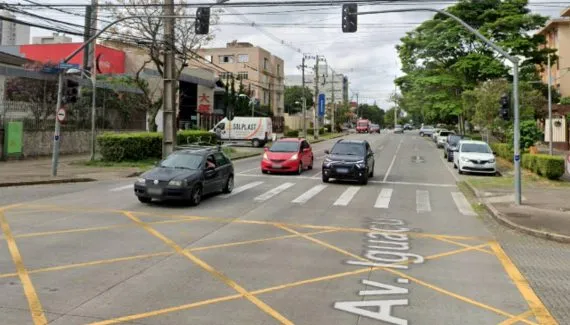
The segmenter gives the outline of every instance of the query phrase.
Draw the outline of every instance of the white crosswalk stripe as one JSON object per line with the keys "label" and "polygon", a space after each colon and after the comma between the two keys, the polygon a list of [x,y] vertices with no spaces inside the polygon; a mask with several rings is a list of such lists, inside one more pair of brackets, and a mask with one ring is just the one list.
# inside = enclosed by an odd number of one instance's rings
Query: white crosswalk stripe
{"label": "white crosswalk stripe", "polygon": [[464,195],[460,192],[452,192],[451,194],[454,201],[457,207],[461,214],[468,216],[477,216],[477,214],[472,208],[470,204]]}
{"label": "white crosswalk stripe", "polygon": [[388,208],[391,198],[393,191],[393,189],[389,188],[386,188],[382,189],[375,203],[374,207],[377,208]]}
{"label": "white crosswalk stripe", "polygon": [[422,213],[429,212],[431,211],[431,207],[429,199],[429,192],[425,190],[416,190],[416,205],[417,213]]}
{"label": "white crosswalk stripe", "polygon": [[265,201],[275,196],[291,187],[295,185],[295,183],[285,183],[269,191],[258,196],[254,198],[254,200],[260,202]]}
{"label": "white crosswalk stripe", "polygon": [[231,193],[218,196],[221,198],[227,198],[236,195],[245,191],[256,187],[264,183],[265,182],[260,181],[256,181],[256,182],[249,183],[247,184],[234,189]]}
{"label": "white crosswalk stripe", "polygon": [[334,203],[333,205],[336,206],[347,206],[360,189],[360,187],[355,186],[351,186],[344,191]]}
{"label": "white crosswalk stripe", "polygon": [[292,203],[304,204],[327,187],[327,185],[320,184],[322,185],[317,185],[307,191],[292,201]]}

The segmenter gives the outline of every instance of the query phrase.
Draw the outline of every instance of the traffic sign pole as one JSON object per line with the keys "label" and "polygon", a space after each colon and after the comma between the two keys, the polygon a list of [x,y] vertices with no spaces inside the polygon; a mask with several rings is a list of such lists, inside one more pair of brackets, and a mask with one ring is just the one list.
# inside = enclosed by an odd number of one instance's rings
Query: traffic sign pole
{"label": "traffic sign pole", "polygon": [[61,124],[57,116],[61,109],[61,106],[63,94],[63,71],[60,71],[58,75],[58,84],[57,103],[55,113],[56,113],[55,124],[54,139],[53,143],[52,166],[52,175],[53,177],[57,176],[57,168],[59,156]]}

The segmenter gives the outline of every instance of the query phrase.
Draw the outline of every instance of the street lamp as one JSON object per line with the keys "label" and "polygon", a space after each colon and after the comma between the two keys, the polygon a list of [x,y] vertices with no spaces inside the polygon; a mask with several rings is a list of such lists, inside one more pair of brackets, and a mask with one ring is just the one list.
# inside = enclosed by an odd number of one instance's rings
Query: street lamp
{"label": "street lamp", "polygon": [[[96,138],[96,79],[95,74],[91,71],[91,78],[87,78],[91,81],[92,88],[92,92],[91,115],[91,131],[90,152],[90,159],[92,162],[95,158]],[[72,69],[67,70],[66,74],[79,74],[83,76],[88,77],[84,70],[72,68]]]}

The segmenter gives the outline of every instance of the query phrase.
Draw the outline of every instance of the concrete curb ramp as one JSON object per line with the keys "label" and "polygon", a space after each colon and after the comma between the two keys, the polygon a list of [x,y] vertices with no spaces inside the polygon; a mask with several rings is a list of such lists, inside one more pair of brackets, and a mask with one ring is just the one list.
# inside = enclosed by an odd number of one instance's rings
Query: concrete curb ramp
{"label": "concrete curb ramp", "polygon": [[[510,220],[496,208],[492,203],[488,202],[481,196],[479,191],[473,185],[466,181],[465,184],[475,195],[494,219],[503,225],[511,228],[526,234],[545,239],[563,243],[570,243],[570,236],[563,235],[557,233],[539,230],[520,225]],[[546,211],[542,209],[533,208],[533,210],[540,211]]]}
{"label": "concrete curb ramp", "polygon": [[28,181],[1,182],[0,183],[0,187],[5,187],[24,186],[35,185],[52,184],[75,183],[96,181],[96,179],[90,178],[63,178],[61,179],[50,179],[46,180]]}

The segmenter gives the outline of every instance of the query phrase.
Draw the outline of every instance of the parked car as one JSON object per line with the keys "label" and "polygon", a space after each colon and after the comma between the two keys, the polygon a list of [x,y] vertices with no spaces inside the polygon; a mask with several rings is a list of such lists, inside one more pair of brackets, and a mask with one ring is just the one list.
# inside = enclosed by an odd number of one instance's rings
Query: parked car
{"label": "parked car", "polygon": [[394,129],[394,133],[402,133],[403,135],[404,131],[404,127],[403,129],[402,125],[396,125]]}
{"label": "parked car", "polygon": [[460,174],[467,172],[471,172],[491,174],[497,174],[495,154],[487,143],[483,141],[465,140],[461,140],[459,143],[457,148],[453,155],[454,168],[457,168]]}
{"label": "parked car", "polygon": [[437,147],[442,149],[447,141],[448,136],[451,134],[456,134],[454,133],[456,132],[452,131],[443,130],[439,132],[436,139]]}
{"label": "parked car", "polygon": [[370,124],[369,131],[369,133],[380,133],[380,126],[377,124]]}
{"label": "parked car", "polygon": [[437,137],[438,137],[440,132],[445,131],[449,131],[445,129],[440,129],[438,128],[432,135],[432,139],[437,145]]}
{"label": "parked car", "polygon": [[231,122],[226,118],[223,119],[214,126],[214,128],[208,132],[219,134],[221,140],[223,141],[249,143],[254,147],[261,147],[273,138],[273,132],[272,119],[268,117],[234,117]]}
{"label": "parked car", "polygon": [[462,135],[451,134],[447,136],[447,140],[444,145],[444,158],[446,158],[448,162],[452,162],[453,160],[453,154],[456,149],[457,151],[457,147],[459,143],[459,141],[464,140],[469,140]]}
{"label": "parked car", "polygon": [[322,181],[326,183],[331,179],[354,180],[358,181],[363,185],[367,184],[370,177],[374,175],[375,160],[373,152],[367,140],[348,140],[342,139],[337,141],[331,150],[325,150],[326,157],[323,162],[322,167]]}
{"label": "parked car", "polygon": [[262,173],[296,172],[297,174],[301,174],[306,169],[312,169],[313,167],[314,156],[310,145],[304,138],[282,138],[273,143],[273,144],[269,149],[266,146],[261,163],[261,167]]}
{"label": "parked car", "polygon": [[174,151],[155,167],[141,175],[134,184],[134,192],[140,202],[149,204],[153,199],[166,200],[178,200],[187,201],[194,206],[198,205],[204,195],[219,192],[230,193],[234,186],[234,167],[232,162],[223,152],[214,147],[197,147]]}
{"label": "parked car", "polygon": [[434,127],[430,125],[425,125],[420,128],[419,135],[423,137],[426,136],[431,136],[435,131]]}

